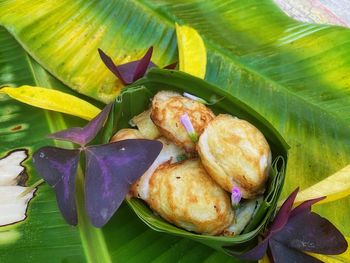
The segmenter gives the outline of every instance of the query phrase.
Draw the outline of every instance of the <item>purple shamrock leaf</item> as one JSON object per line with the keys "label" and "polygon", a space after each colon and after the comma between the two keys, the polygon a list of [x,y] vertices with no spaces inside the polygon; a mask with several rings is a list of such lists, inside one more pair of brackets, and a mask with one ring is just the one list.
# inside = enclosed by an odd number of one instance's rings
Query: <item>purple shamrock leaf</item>
{"label": "purple shamrock leaf", "polygon": [[269,242],[269,238],[267,236],[265,239],[252,249],[245,253],[240,255],[239,256],[240,259],[249,260],[254,260],[256,261],[262,258],[265,254],[267,250]]}
{"label": "purple shamrock leaf", "polygon": [[153,51],[153,47],[150,47],[144,56],[139,60],[134,61],[123,64],[117,66],[110,57],[106,54],[100,49],[98,49],[99,54],[101,59],[110,71],[116,75],[120,79],[124,85],[128,85],[132,83],[143,76],[148,69],[156,66],[151,60],[152,53]]}
{"label": "purple shamrock leaf", "polygon": [[[119,78],[124,85],[126,85],[127,84],[125,79],[124,78],[125,76],[120,72],[118,67],[115,64],[111,58],[112,57],[110,57],[100,49],[98,47],[98,51],[101,59],[108,69]],[[131,78],[133,74],[134,73],[131,73]]]}
{"label": "purple shamrock leaf", "polygon": [[313,257],[294,249],[288,247],[276,241],[270,239],[269,243],[270,251],[270,255],[272,258],[271,262],[278,263],[309,263],[321,263],[323,262]]}
{"label": "purple shamrock leaf", "polygon": [[43,147],[34,153],[33,158],[33,163],[40,176],[52,187],[54,188],[59,208],[63,216],[68,223],[72,225],[77,225],[77,216],[75,200],[75,180],[80,154],[80,150],[70,150],[53,147]]}
{"label": "purple shamrock leaf", "polygon": [[[124,85],[128,85],[133,83],[134,82],[135,70],[137,66],[139,63],[139,61],[135,61],[131,62],[117,66],[119,70],[119,71],[123,77],[124,81],[125,81]],[[151,68],[157,66],[152,62],[150,62],[147,67],[146,70],[146,71]],[[141,78],[143,76],[142,74]]]}
{"label": "purple shamrock leaf", "polygon": [[153,51],[153,47],[151,46],[143,57],[140,59],[134,72],[133,81],[133,82],[144,76],[150,64]]}
{"label": "purple shamrock leaf", "polygon": [[75,127],[71,128],[58,132],[52,134],[47,137],[60,140],[70,141],[79,145],[84,146],[92,140],[97,134],[100,130],[104,124],[108,116],[113,104],[111,103],[106,106],[99,114],[84,127],[83,128],[79,127]]}
{"label": "purple shamrock leaf", "polygon": [[92,224],[97,227],[101,227],[105,225],[121,204],[129,190],[131,184],[137,180],[152,164],[159,154],[163,146],[162,142],[142,139],[131,139],[103,145],[86,147],[86,164],[85,193],[86,197],[85,202],[86,210]]}
{"label": "purple shamrock leaf", "polygon": [[311,210],[311,206],[316,203],[326,198],[325,196],[317,198],[313,199],[312,199],[305,201],[295,208],[292,211],[290,215],[290,219],[291,218],[296,215],[297,215],[306,211],[310,212]]}
{"label": "purple shamrock leaf", "polygon": [[276,232],[283,228],[287,222],[289,218],[291,211],[293,207],[293,204],[297,195],[299,188],[296,188],[292,193],[286,200],[281,207],[277,215],[274,220],[270,229],[271,232]]}
{"label": "purple shamrock leaf", "polygon": [[347,247],[347,243],[345,239],[338,229],[326,219],[315,213],[305,210],[305,213],[300,213],[291,218],[283,229],[274,235],[273,235],[272,239],[281,243],[287,246],[301,251],[305,251],[322,254],[333,255],[340,254],[346,251]]}
{"label": "purple shamrock leaf", "polygon": [[315,213],[311,212],[311,206],[316,203],[326,198],[322,197],[306,201],[301,204],[292,210],[294,201],[298,192],[298,187],[287,199],[281,207],[270,228],[267,235],[262,242],[248,252],[239,255],[239,258],[251,260],[257,260],[262,258],[267,250],[270,260],[275,263],[304,262],[313,262],[317,263],[322,262],[304,253],[305,251],[322,254],[333,255],[340,254],[346,251],[348,246],[347,241],[341,233],[331,222]]}
{"label": "purple shamrock leaf", "polygon": [[168,65],[162,68],[165,69],[169,69],[170,70],[175,69],[178,63],[179,62],[175,62],[173,63]]}
{"label": "purple shamrock leaf", "polygon": [[[112,58],[105,53],[100,49],[98,49],[99,54],[101,59],[108,69],[119,79],[120,79],[123,85],[128,85],[143,77],[148,70],[153,67],[157,67],[157,65],[152,62],[151,59],[153,51],[153,47],[151,46],[140,60],[132,61],[121,65],[117,65],[113,62]],[[177,66],[177,62],[171,64],[164,67],[164,69],[173,69]]]}

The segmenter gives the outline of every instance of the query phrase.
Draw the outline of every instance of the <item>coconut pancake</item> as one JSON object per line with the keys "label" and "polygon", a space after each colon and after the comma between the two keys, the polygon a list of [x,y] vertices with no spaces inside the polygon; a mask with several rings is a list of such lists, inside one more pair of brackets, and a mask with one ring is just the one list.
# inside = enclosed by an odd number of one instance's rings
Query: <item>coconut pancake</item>
{"label": "coconut pancake", "polygon": [[164,136],[182,148],[187,152],[195,152],[195,144],[191,139],[188,133],[182,124],[180,120],[184,114],[188,114],[193,127],[197,135],[199,136],[207,125],[215,116],[211,110],[203,104],[194,100],[184,97],[175,92],[169,91],[160,91],[153,98],[151,110],[151,118]]}
{"label": "coconut pancake", "polygon": [[200,137],[197,147],[199,155],[205,168],[213,179],[223,188],[229,192],[235,186],[240,188],[243,198],[251,199],[264,192],[265,186],[271,164],[271,153],[269,145],[264,136],[257,128],[248,122],[231,116],[227,114],[220,114],[212,121],[208,125]]}

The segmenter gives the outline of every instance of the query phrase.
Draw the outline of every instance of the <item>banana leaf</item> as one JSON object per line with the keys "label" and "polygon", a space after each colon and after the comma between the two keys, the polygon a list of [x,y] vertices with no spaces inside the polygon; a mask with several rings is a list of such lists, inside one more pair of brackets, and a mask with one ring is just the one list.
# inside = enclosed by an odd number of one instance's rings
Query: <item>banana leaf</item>
{"label": "banana leaf", "polygon": [[[334,173],[350,162],[350,102],[349,98],[350,68],[350,31],[344,28],[300,23],[287,17],[269,0],[226,1],[222,0],[204,1],[136,0],[122,1],[81,1],[66,0],[58,1],[0,0],[0,24],[5,26],[28,53],[24,52],[5,30],[0,29],[0,84],[11,84],[15,86],[27,84],[49,87],[69,92],[67,88],[44,70],[48,70],[68,86],[91,97],[104,101],[111,101],[119,90],[119,83],[98,59],[97,48],[101,48],[113,57],[117,64],[140,57],[151,44],[155,47],[154,62],[163,67],[176,59],[176,41],[173,23],[188,24],[200,32],[207,47],[208,59],[206,80],[227,91],[257,111],[281,133],[291,147],[289,154],[286,181],[282,195],[287,196],[297,185],[303,189]],[[230,258],[189,240],[156,233],[148,229],[125,207],[100,234],[92,231],[87,224],[78,229],[66,226],[57,209],[54,197],[48,187],[41,185],[29,207],[27,220],[19,224],[0,229],[2,237],[8,237],[9,232],[14,231],[15,239],[0,238],[0,262],[47,261],[48,257],[53,262],[78,262],[93,261],[96,254],[105,260],[128,262],[152,261],[157,262],[191,262],[195,261],[212,262],[233,262]],[[32,151],[44,144],[42,140],[48,133],[82,123],[78,119],[28,107],[2,96],[0,102],[0,155],[19,147],[26,147]],[[317,212],[331,220],[346,236],[350,235],[348,220],[350,209],[350,198],[316,207]],[[30,183],[38,179],[27,161]],[[22,124],[23,129],[14,132],[10,129]]]}
{"label": "banana leaf", "polygon": [[247,120],[253,124],[264,134],[268,141],[272,152],[272,156],[275,160],[264,198],[257,211],[255,216],[247,227],[245,233],[234,237],[212,236],[194,234],[174,226],[163,220],[152,211],[144,202],[134,198],[129,200],[128,203],[137,215],[149,226],[153,229],[162,232],[192,239],[205,244],[223,252],[234,252],[239,253],[256,244],[257,240],[256,238],[259,233],[263,232],[267,224],[274,214],[279,196],[280,196],[284,181],[285,175],[285,167],[287,159],[287,150],[289,147],[274,127],[269,124],[265,119],[252,109],[228,93],[202,80],[181,72],[156,69],[151,69],[146,76],[125,89],[122,92],[117,98],[114,111],[114,117],[108,121],[115,124],[112,134],[118,130],[123,128],[130,127],[129,123],[132,118],[149,108],[150,100],[158,91],[165,90],[170,90],[182,93],[187,92],[203,99],[209,102],[213,97],[220,98],[219,101],[210,107],[215,114],[224,113],[228,113],[239,118]]}

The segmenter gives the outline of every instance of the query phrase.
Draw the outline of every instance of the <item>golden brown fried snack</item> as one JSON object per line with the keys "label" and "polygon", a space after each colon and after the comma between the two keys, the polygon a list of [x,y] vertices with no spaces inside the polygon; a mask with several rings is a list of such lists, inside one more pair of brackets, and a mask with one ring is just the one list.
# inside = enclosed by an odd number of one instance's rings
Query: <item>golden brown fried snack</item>
{"label": "golden brown fried snack", "polygon": [[113,136],[110,140],[110,142],[114,142],[129,139],[144,139],[144,137],[137,129],[133,129],[125,128],[127,129],[122,129],[120,130],[115,134]]}
{"label": "golden brown fried snack", "polygon": [[199,155],[205,168],[213,179],[227,191],[231,192],[233,186],[239,187],[242,193],[243,198],[251,199],[264,192],[265,188],[265,183],[268,176],[271,163],[271,153],[270,148],[263,134],[254,126],[248,122],[231,116],[226,114],[220,114],[209,124],[200,137],[197,147]]}
{"label": "golden brown fried snack", "polygon": [[160,137],[161,136],[160,132],[157,127],[153,122],[150,117],[151,110],[147,110],[136,116],[132,118],[131,123],[132,125],[136,125],[138,128],[141,134],[147,139],[155,139]]}
{"label": "golden brown fried snack", "polygon": [[228,194],[209,176],[198,159],[192,159],[179,163],[171,164],[167,163],[160,166],[153,174],[150,180],[149,199],[146,200],[152,209],[165,219],[174,224],[187,230],[199,233],[214,235],[220,234],[230,225],[234,218],[234,214]]}
{"label": "golden brown fried snack", "polygon": [[207,125],[215,116],[212,111],[203,104],[182,96],[176,92],[168,91],[160,91],[153,98],[151,110],[151,118],[164,136],[186,150],[186,152],[195,152],[195,145],[191,140],[186,130],[183,126],[180,121],[181,116],[187,113],[198,136],[202,133],[204,129]]}

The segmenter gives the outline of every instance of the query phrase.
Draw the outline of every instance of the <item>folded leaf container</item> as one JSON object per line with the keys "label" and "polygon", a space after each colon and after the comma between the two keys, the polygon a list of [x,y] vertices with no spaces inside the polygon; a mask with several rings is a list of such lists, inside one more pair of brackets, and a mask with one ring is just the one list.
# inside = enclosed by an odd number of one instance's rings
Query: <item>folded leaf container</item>
{"label": "folded leaf container", "polygon": [[280,196],[284,182],[287,159],[287,151],[289,147],[277,130],[264,118],[256,111],[244,103],[225,91],[203,80],[178,71],[166,70],[157,69],[153,68],[141,79],[131,85],[124,88],[120,95],[116,98],[116,102],[112,116],[113,122],[113,133],[123,128],[130,127],[129,122],[134,116],[149,108],[152,98],[158,91],[165,90],[169,90],[176,91],[180,93],[187,92],[214,104],[209,106],[215,114],[226,113],[248,121],[258,128],[264,135],[269,143],[272,153],[272,167],[263,200],[251,220],[240,235],[231,237],[225,236],[212,236],[193,233],[177,227],[167,222],[152,211],[144,201],[134,198],[126,200],[128,204],[140,219],[151,228],[157,231],[191,239],[200,242],[220,251],[227,253],[233,256],[249,249],[257,244],[259,233],[263,232],[270,221],[274,216],[276,212],[277,202]]}

